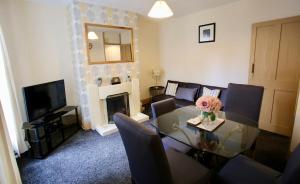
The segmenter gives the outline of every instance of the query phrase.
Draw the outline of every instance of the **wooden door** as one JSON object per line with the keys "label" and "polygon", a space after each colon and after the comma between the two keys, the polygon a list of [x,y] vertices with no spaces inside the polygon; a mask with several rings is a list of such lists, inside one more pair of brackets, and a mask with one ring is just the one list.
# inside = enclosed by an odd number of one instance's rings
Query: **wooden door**
{"label": "wooden door", "polygon": [[251,54],[249,78],[249,83],[251,84],[263,86],[265,88],[262,105],[259,123],[259,128],[269,131],[288,136],[291,136],[294,121],[298,82],[300,78],[300,16],[254,24],[252,28],[252,37]]}

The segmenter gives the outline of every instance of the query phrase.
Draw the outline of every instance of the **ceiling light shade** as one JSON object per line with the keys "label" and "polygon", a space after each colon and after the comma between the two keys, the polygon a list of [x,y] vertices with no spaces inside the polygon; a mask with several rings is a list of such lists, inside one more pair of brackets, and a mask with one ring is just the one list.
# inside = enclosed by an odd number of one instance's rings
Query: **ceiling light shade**
{"label": "ceiling light shade", "polygon": [[151,9],[148,14],[149,17],[156,18],[165,18],[173,16],[173,12],[172,11],[165,1],[161,0],[157,0],[159,1],[156,1]]}
{"label": "ceiling light shade", "polygon": [[98,38],[97,34],[95,32],[91,31],[89,32],[88,33],[88,39],[91,40],[97,40]]}

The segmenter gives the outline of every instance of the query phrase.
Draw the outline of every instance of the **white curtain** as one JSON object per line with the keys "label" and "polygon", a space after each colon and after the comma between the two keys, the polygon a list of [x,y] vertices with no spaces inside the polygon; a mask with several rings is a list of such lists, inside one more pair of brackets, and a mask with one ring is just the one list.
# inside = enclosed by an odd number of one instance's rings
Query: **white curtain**
{"label": "white curtain", "polygon": [[12,149],[10,140],[8,134],[7,128],[4,117],[3,118],[3,113],[1,105],[1,100],[0,102],[0,183],[3,184],[22,184],[21,180],[20,175],[13,151]]}
{"label": "white curtain", "polygon": [[19,108],[18,103],[14,82],[13,76],[11,70],[8,54],[3,34],[1,27],[0,28],[0,84],[0,98],[3,108],[4,116],[6,120],[9,136],[14,150],[17,155],[19,155],[27,150],[28,148],[24,140],[24,132],[22,129],[22,124],[23,124]]}

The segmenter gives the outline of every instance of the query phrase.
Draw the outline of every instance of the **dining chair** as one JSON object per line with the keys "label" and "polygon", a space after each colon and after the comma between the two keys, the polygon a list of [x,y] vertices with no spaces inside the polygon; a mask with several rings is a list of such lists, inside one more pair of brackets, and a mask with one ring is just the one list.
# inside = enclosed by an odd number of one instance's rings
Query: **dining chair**
{"label": "dining chair", "polygon": [[227,95],[226,100],[224,106],[224,111],[229,112],[231,112],[239,114],[254,121],[256,123],[250,125],[254,126],[258,126],[259,117],[264,89],[263,87],[250,85],[238,84],[229,83],[227,91]]}
{"label": "dining chair", "polygon": [[[173,98],[169,98],[164,100],[152,103],[151,106],[153,118],[154,120],[158,118],[160,116],[167,113],[172,111],[176,109],[175,101]],[[159,131],[157,128],[157,133],[163,137],[162,140],[163,144],[166,148],[170,147],[180,152],[184,153],[188,153],[191,149],[191,147],[184,144],[173,139],[169,137],[165,137],[159,133]],[[157,123],[159,123],[158,121]]]}
{"label": "dining chair", "polygon": [[233,184],[241,184],[239,183],[248,184],[273,184],[277,183],[286,184],[300,184],[300,143],[293,152],[287,163],[286,167],[283,173],[281,173],[270,168],[257,162],[246,157],[241,155],[229,161],[221,170],[218,175],[219,179],[218,183]]}
{"label": "dining chair", "polygon": [[171,184],[175,183],[181,184],[208,183],[210,175],[209,170],[196,161],[189,157],[172,149],[165,150],[163,147],[162,142],[158,134],[148,129],[144,126],[136,122],[136,121],[125,115],[120,113],[115,113],[113,119],[120,133],[127,155],[133,183],[142,184]]}
{"label": "dining chair", "polygon": [[175,100],[174,98],[169,98],[167,99],[152,103],[151,106],[153,119],[155,119],[162,115],[172,111],[176,109],[176,105]]}

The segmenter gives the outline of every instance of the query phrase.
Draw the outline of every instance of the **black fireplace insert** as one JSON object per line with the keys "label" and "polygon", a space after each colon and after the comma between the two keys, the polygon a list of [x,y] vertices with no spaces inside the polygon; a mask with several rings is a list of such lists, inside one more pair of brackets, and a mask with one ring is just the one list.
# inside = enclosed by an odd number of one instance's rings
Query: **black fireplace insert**
{"label": "black fireplace insert", "polygon": [[129,95],[126,91],[126,93],[122,93],[114,95],[111,95],[106,98],[107,106],[108,122],[111,124],[113,124],[113,117],[114,113],[120,112],[121,113],[125,114],[129,116],[130,114],[129,99]]}

